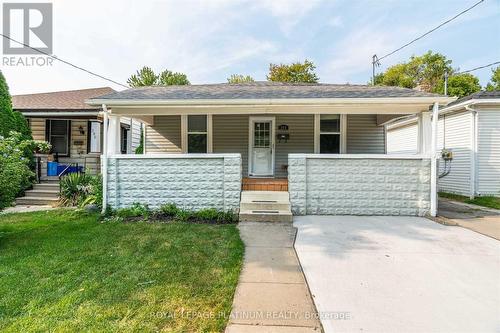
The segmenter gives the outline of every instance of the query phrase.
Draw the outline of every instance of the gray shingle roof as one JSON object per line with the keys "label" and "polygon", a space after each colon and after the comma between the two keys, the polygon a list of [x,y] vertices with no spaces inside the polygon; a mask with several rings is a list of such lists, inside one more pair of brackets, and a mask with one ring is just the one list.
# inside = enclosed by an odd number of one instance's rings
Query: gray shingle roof
{"label": "gray shingle roof", "polygon": [[462,103],[463,102],[470,100],[477,99],[500,99],[500,92],[500,91],[496,90],[498,91],[480,91],[470,95],[461,98],[447,105],[447,107]]}
{"label": "gray shingle roof", "polygon": [[224,83],[220,84],[186,85],[182,86],[158,86],[133,88],[98,97],[99,100],[180,100],[213,99],[270,99],[335,98],[380,98],[403,97],[433,97],[438,95],[405,88],[396,87],[341,84],[308,84],[302,83],[298,84],[273,82],[251,82],[253,83],[233,84]]}

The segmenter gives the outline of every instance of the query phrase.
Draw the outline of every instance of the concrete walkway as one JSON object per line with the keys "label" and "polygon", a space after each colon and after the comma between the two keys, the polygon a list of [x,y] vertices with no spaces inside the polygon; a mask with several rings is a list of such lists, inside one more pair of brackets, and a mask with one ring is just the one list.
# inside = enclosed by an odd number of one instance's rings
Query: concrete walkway
{"label": "concrete walkway", "polygon": [[317,307],[322,315],[324,332],[498,332],[500,325],[500,242],[494,239],[464,228],[445,226],[420,217],[344,216],[295,216],[293,225],[299,228],[295,247]]}
{"label": "concrete walkway", "polygon": [[33,212],[40,211],[46,211],[55,209],[55,208],[49,205],[40,205],[42,206],[34,205],[15,205],[17,206],[7,208],[4,210],[0,212],[0,214],[17,213]]}
{"label": "concrete walkway", "polygon": [[295,252],[293,248],[296,230],[291,224],[285,224],[254,222],[239,223],[240,233],[246,247],[243,270],[236,291],[230,320],[225,333],[254,332],[278,333],[285,332],[321,332],[321,326],[307,285]]}
{"label": "concrete walkway", "polygon": [[438,216],[435,221],[448,225],[457,225],[496,239],[500,241],[500,210],[493,209],[454,201],[447,199],[440,198],[438,208]]}

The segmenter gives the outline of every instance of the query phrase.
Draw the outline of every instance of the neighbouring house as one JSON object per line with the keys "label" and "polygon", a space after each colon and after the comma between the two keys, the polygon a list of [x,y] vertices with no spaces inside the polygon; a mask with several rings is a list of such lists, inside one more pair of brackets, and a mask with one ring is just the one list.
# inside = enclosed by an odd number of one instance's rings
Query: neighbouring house
{"label": "neighbouring house", "polygon": [[[292,214],[426,215],[436,213],[436,172],[435,145],[426,137],[418,155],[386,155],[385,123],[403,115],[417,115],[423,119],[420,123],[423,133],[435,133],[430,110],[436,114],[438,107],[448,104],[453,98],[404,88],[345,84],[298,84],[266,82],[240,84],[215,84],[134,88],[89,99],[88,104],[94,107],[103,106],[106,121],[103,158],[104,204],[122,208],[139,201],[154,207],[169,202],[189,209],[212,208],[239,211],[241,220],[274,220],[275,215],[289,221]],[[122,117],[133,117],[145,123],[145,155],[123,155],[119,149],[119,124]],[[272,190],[288,192],[284,195],[273,194]]]}
{"label": "neighbouring house", "polygon": [[[444,149],[453,153],[452,160],[446,163],[441,159],[439,165],[441,177],[438,183],[438,187],[440,191],[458,194],[471,197],[486,195],[500,196],[500,91],[481,91],[452,102],[445,107],[439,110],[438,133],[438,151]],[[421,143],[418,138],[419,118],[413,115],[386,125],[387,141],[387,153],[392,154],[416,154]]]}
{"label": "neighbouring house", "polygon": [[[101,106],[90,106],[84,102],[88,99],[115,92],[111,87],[98,88],[20,95],[12,96],[13,109],[21,112],[28,120],[32,133],[33,139],[50,142],[52,146],[52,157],[61,165],[58,170],[62,170],[67,166],[71,165],[78,166],[91,173],[97,173],[100,169],[100,156],[102,152],[102,138],[103,132]],[[141,125],[139,121],[125,117],[121,119],[119,141],[121,153],[133,154],[140,141]],[[43,181],[47,176],[47,156],[42,156],[40,176]]]}

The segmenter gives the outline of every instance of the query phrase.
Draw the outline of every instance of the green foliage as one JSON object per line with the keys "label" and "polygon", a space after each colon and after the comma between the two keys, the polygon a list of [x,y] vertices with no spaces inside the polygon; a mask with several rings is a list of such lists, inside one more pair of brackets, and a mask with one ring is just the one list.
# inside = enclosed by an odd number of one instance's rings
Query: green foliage
{"label": "green foliage", "polygon": [[148,86],[157,85],[158,77],[150,67],[144,66],[143,68],[139,70],[127,80],[127,82],[131,87],[135,87]]}
{"label": "green foliage", "polygon": [[24,140],[22,134],[11,131],[6,139],[0,135],[0,210],[11,205],[17,195],[21,193],[25,190],[30,187],[34,178],[34,174],[30,169],[32,152],[36,147],[36,142],[32,140]]}
{"label": "green foliage", "polygon": [[147,205],[143,205],[139,203],[132,203],[134,204],[130,207],[116,210],[115,215],[121,218],[142,217],[146,220],[150,215],[151,211]]}
{"label": "green foliage", "polygon": [[398,86],[408,88],[414,88],[418,87],[424,91],[429,92],[438,92],[440,86],[444,80],[444,75],[446,71],[451,76],[454,72],[451,65],[452,61],[448,59],[443,55],[439,53],[435,53],[430,51],[420,56],[412,56],[408,62],[405,62],[389,67],[383,74],[376,77],[375,84],[391,86]]}
{"label": "green foliage", "polygon": [[61,177],[60,186],[60,191],[61,199],[60,204],[64,206],[81,206],[81,207],[92,204],[101,207],[102,203],[102,180],[100,175],[92,175],[84,173],[70,173]]}
{"label": "green foliage", "polygon": [[186,75],[182,73],[174,72],[167,70],[162,71],[159,75],[154,73],[154,71],[149,67],[145,66],[139,70],[128,79],[127,82],[131,87],[152,86],[165,85],[189,85],[190,83]]}
{"label": "green foliage", "polygon": [[169,70],[164,70],[159,76],[158,81],[158,85],[189,85],[190,83],[186,75],[186,74],[175,72],[173,72]]}
{"label": "green foliage", "polygon": [[233,74],[226,80],[231,84],[246,83],[253,82],[255,81],[251,76],[247,75],[246,76],[239,74]]}
{"label": "green foliage", "polygon": [[316,66],[311,62],[306,59],[303,63],[298,62],[290,64],[270,64],[269,69],[269,73],[267,77],[268,81],[282,82],[303,83],[317,83],[319,79],[315,72]]}
{"label": "green foliage", "polygon": [[[479,91],[481,90],[481,86],[477,77],[469,73],[464,73],[451,76],[448,79],[448,83],[447,94],[450,96],[463,97]],[[444,94],[444,80],[441,80],[438,85],[435,92],[442,94]]]}
{"label": "green foliage", "polygon": [[160,221],[164,220],[168,221],[189,222],[228,224],[238,222],[238,216],[231,211],[226,212],[211,208],[195,211],[178,208],[174,203],[166,203],[156,210],[150,210],[147,205],[143,205],[139,203],[134,203],[131,207],[123,208],[112,211],[106,216],[108,217],[107,221],[139,220],[137,219],[143,220],[155,220]]}
{"label": "green foliage", "polygon": [[141,127],[140,142],[138,147],[135,150],[135,154],[143,154],[144,152],[144,130],[142,126]]}
{"label": "green foliage", "polygon": [[497,68],[492,69],[492,76],[489,83],[487,84],[486,89],[487,91],[491,91],[500,90],[500,66],[496,67]]}
{"label": "green foliage", "polygon": [[11,131],[21,133],[23,139],[31,140],[31,132],[27,122],[24,116],[19,112],[13,111],[12,106],[11,98],[6,80],[1,71],[0,72],[0,136],[7,137]]}

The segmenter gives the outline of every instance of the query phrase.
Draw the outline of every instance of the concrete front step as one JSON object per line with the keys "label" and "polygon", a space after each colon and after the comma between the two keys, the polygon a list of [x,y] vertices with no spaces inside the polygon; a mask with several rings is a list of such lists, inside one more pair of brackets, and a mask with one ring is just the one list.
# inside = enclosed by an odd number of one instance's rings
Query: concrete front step
{"label": "concrete front step", "polygon": [[49,189],[44,188],[42,189],[37,189],[29,190],[25,192],[25,196],[30,197],[34,197],[58,199],[59,197],[60,191],[59,193],[59,188]]}
{"label": "concrete front step", "polygon": [[289,193],[282,191],[241,191],[241,202],[267,201],[284,202],[289,202]]}
{"label": "concrete front step", "polygon": [[240,202],[240,211],[264,210],[273,210],[286,211],[290,211],[291,208],[290,203],[286,202],[274,202],[262,201],[260,202]]}
{"label": "concrete front step", "polygon": [[239,217],[241,222],[279,222],[283,223],[284,222],[291,223],[293,219],[292,213],[290,211],[282,210],[281,211],[277,210],[248,210],[244,211],[240,211]]}
{"label": "concrete front step", "polygon": [[33,197],[26,196],[24,197],[16,198],[16,205],[51,205],[57,203],[58,199],[59,198],[53,198]]}
{"label": "concrete front step", "polygon": [[40,183],[38,184],[34,184],[33,186],[33,190],[52,191],[57,191],[59,192],[60,187],[59,183]]}

